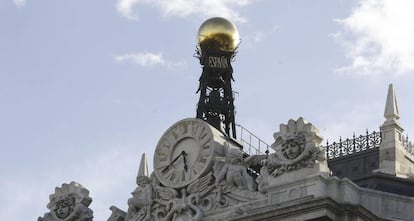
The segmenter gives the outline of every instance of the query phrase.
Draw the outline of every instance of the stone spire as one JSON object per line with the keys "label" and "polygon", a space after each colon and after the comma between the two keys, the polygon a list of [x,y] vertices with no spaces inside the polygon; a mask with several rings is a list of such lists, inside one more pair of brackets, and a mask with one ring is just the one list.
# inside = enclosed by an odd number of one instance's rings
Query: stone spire
{"label": "stone spire", "polygon": [[401,126],[399,122],[399,113],[396,96],[393,85],[390,83],[388,90],[384,116],[386,119],[384,123],[380,128],[381,133],[382,141],[380,145],[379,158],[379,169],[376,171],[383,173],[405,178],[410,177],[414,177],[414,164],[412,163],[414,160],[412,156],[406,151],[404,145],[402,141],[402,134],[404,130]]}
{"label": "stone spire", "polygon": [[385,109],[384,114],[385,119],[386,117],[386,122],[384,123],[398,123],[399,117],[400,119],[397,101],[393,84],[389,84],[388,92],[387,97]]}
{"label": "stone spire", "polygon": [[148,161],[146,157],[146,155],[147,154],[143,153],[141,159],[139,168],[137,177],[141,177],[144,176],[149,177],[149,174]]}

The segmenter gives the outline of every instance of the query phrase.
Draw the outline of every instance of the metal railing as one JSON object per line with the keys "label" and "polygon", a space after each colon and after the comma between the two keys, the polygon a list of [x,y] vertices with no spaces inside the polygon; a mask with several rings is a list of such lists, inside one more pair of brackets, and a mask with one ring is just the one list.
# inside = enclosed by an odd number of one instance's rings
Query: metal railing
{"label": "metal railing", "polygon": [[366,135],[361,135],[357,137],[353,134],[353,138],[344,140],[340,138],[339,142],[334,142],[331,144],[327,141],[326,147],[325,147],[328,160],[333,160],[331,159],[347,156],[371,149],[378,148],[382,141],[381,133],[377,132],[368,133],[366,130]]}
{"label": "metal railing", "polygon": [[414,144],[410,141],[409,140],[408,135],[402,137],[402,141],[403,145],[407,152],[411,154],[411,156],[414,156]]}
{"label": "metal railing", "polygon": [[251,155],[258,155],[269,154],[269,145],[250,131],[244,127],[239,124],[236,124],[236,131],[238,131],[239,136],[238,140],[242,142],[244,151],[248,154]]}

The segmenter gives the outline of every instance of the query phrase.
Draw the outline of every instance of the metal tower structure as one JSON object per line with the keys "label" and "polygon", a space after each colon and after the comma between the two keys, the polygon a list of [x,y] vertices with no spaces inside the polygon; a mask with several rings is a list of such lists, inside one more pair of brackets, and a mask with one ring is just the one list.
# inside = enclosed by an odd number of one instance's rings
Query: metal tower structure
{"label": "metal tower structure", "polygon": [[198,34],[198,44],[196,56],[199,60],[202,67],[202,73],[199,80],[200,84],[197,93],[199,92],[200,96],[197,109],[197,118],[204,120],[219,130],[224,132],[232,138],[236,138],[236,132],[234,99],[231,82],[233,81],[233,70],[231,63],[233,60],[238,46],[240,42],[239,35],[236,27],[229,21],[223,18],[216,17],[207,20],[201,25]]}

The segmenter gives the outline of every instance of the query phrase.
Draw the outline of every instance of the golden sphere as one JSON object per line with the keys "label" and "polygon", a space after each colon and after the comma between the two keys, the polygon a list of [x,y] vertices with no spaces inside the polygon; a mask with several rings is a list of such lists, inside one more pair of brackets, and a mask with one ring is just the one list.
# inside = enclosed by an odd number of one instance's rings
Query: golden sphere
{"label": "golden sphere", "polygon": [[210,51],[208,50],[219,51],[234,52],[238,46],[240,42],[239,32],[234,24],[228,20],[220,17],[215,17],[205,21],[200,27],[198,31],[198,42],[200,46],[201,50]]}

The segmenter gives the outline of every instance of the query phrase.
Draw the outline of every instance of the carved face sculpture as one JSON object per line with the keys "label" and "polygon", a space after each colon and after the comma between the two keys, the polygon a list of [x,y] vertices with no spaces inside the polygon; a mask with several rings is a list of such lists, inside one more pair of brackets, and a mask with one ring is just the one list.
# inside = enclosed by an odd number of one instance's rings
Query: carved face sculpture
{"label": "carved face sculpture", "polygon": [[298,139],[288,139],[282,146],[282,151],[284,156],[288,159],[294,159],[299,156],[303,149],[302,147],[303,143]]}
{"label": "carved face sculpture", "polygon": [[55,211],[56,217],[58,217],[60,219],[64,219],[70,215],[72,213],[74,204],[73,201],[73,199],[69,197],[65,197],[56,202],[56,207]]}

